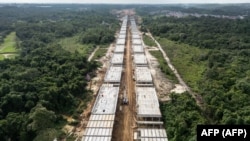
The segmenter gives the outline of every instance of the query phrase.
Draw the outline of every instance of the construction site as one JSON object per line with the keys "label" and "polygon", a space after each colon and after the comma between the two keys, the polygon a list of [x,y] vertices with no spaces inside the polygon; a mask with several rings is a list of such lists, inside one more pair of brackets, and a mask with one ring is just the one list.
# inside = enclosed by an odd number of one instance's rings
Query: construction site
{"label": "construction site", "polygon": [[87,122],[85,128],[81,141],[157,141],[166,141],[168,140],[166,131],[163,125],[162,116],[159,106],[158,96],[148,62],[145,51],[141,33],[138,29],[136,23],[134,16],[126,15],[121,20],[121,28],[117,36],[115,47],[109,53],[110,57],[107,57],[106,63],[108,62],[105,66],[106,71],[102,83],[96,92],[96,98]]}

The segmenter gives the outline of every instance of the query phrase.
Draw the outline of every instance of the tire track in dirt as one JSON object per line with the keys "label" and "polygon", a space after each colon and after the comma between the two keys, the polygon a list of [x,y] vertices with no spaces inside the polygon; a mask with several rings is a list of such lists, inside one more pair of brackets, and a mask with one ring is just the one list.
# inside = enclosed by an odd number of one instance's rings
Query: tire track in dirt
{"label": "tire track in dirt", "polygon": [[[135,122],[134,118],[135,114],[135,85],[133,79],[133,71],[131,51],[131,34],[130,30],[127,30],[127,35],[124,60],[125,60],[125,70],[121,84],[120,88],[122,92],[122,96],[125,88],[126,93],[129,103],[128,105],[122,105],[122,106],[121,110],[118,111],[116,115],[116,121],[113,134],[113,141],[133,141],[133,129],[135,126]],[[118,108],[119,106],[121,104],[118,104]],[[119,103],[121,103],[121,98],[120,101]],[[128,27],[130,27],[129,24]]]}

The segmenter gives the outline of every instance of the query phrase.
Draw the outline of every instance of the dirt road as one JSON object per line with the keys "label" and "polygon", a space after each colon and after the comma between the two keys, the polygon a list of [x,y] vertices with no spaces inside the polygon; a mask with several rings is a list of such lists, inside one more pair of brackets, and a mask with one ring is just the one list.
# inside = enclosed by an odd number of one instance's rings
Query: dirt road
{"label": "dirt road", "polygon": [[129,104],[127,105],[122,105],[121,110],[122,111],[118,111],[116,115],[116,121],[113,134],[113,141],[133,141],[133,129],[135,126],[135,119],[134,121],[135,111],[135,85],[133,79],[132,59],[131,52],[131,33],[128,29],[127,36],[126,45],[126,49],[124,58],[125,62],[125,70],[120,88],[125,88],[127,97],[129,101]]}
{"label": "dirt road", "polygon": [[89,63],[91,61],[94,56],[96,52],[99,48],[99,45],[91,54],[88,59]]}

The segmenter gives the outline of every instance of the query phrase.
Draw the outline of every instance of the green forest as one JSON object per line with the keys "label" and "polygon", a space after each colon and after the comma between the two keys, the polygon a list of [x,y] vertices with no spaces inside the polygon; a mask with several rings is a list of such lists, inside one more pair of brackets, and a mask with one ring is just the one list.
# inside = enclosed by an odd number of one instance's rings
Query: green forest
{"label": "green forest", "polygon": [[[0,7],[0,44],[4,44],[6,38],[10,34],[16,33],[17,42],[15,48],[19,52],[15,58],[3,58],[0,62],[0,141],[8,140],[15,141],[41,141],[65,138],[66,134],[61,129],[67,122],[62,115],[72,116],[77,120],[87,103],[91,98],[91,92],[85,88],[87,84],[86,75],[93,77],[98,66],[97,62],[92,61],[88,63],[87,59],[89,52],[99,45],[108,44],[114,41],[114,36],[116,31],[119,26],[119,22],[116,17],[110,13],[110,9],[106,7],[87,5],[54,5],[51,7],[39,7],[39,5],[22,5],[18,6],[6,6]],[[90,48],[89,51],[79,51],[78,47],[83,47]],[[71,42],[67,42],[67,48],[64,42],[70,39],[75,39]]]}
{"label": "green forest", "polygon": [[[0,4],[0,137],[0,141],[48,141],[65,139],[68,135],[61,129],[67,124],[78,124],[80,115],[92,97],[92,92],[86,89],[87,83],[87,76],[94,77],[96,69],[101,65],[95,61],[87,61],[88,57],[95,48],[99,47],[92,60],[99,58],[107,51],[107,46],[115,40],[115,33],[120,27],[117,15],[113,14],[112,10],[134,8],[138,16],[140,29],[144,32],[150,32],[161,45],[184,80],[194,92],[200,95],[203,107],[199,107],[189,93],[178,94],[170,93],[171,100],[167,102],[161,102],[160,106],[169,141],[196,141],[196,125],[201,124],[250,124],[250,30],[250,19],[248,15],[250,4],[224,5],[192,5],[106,5],[54,4],[50,5],[28,4]],[[173,83],[177,83],[177,79],[168,67],[160,51],[150,51],[150,53],[158,59],[160,68]],[[206,14],[209,16],[185,16],[181,17],[167,16],[170,11],[192,14]],[[144,33],[143,39],[148,46],[157,46],[154,42]],[[64,116],[75,118],[75,123],[68,123]],[[243,18],[232,19],[239,16]],[[12,56],[8,57],[9,52]]]}
{"label": "green forest", "polygon": [[[179,141],[196,140],[195,133],[197,124],[250,124],[250,96],[250,64],[250,20],[248,16],[245,16],[244,19],[233,19],[219,18],[208,16],[199,17],[189,16],[179,18],[171,16],[168,17],[163,14],[165,10],[176,10],[170,6],[168,7],[160,7],[157,11],[150,7],[143,7],[137,10],[143,18],[141,29],[145,32],[151,32],[158,40],[184,79],[191,88],[202,97],[204,108],[197,107],[192,97],[185,94],[171,94],[172,102],[166,102],[161,104],[161,108],[163,112],[165,125],[168,135],[170,141]],[[232,6],[230,5],[216,9],[216,6],[212,8],[205,8],[201,6],[197,7],[185,8],[178,7],[178,11],[186,12],[190,13],[199,11],[205,13],[211,14],[211,13],[219,15],[228,12],[227,15],[232,15],[243,14],[250,9],[249,5]]]}

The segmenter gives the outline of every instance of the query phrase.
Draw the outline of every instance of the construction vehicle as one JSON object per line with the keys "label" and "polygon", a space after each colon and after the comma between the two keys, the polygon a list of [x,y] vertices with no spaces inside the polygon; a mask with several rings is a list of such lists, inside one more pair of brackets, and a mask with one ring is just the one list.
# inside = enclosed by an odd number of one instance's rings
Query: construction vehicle
{"label": "construction vehicle", "polygon": [[124,90],[124,92],[122,100],[122,104],[124,105],[128,105],[129,101],[128,103],[128,99],[126,94],[126,90]]}

